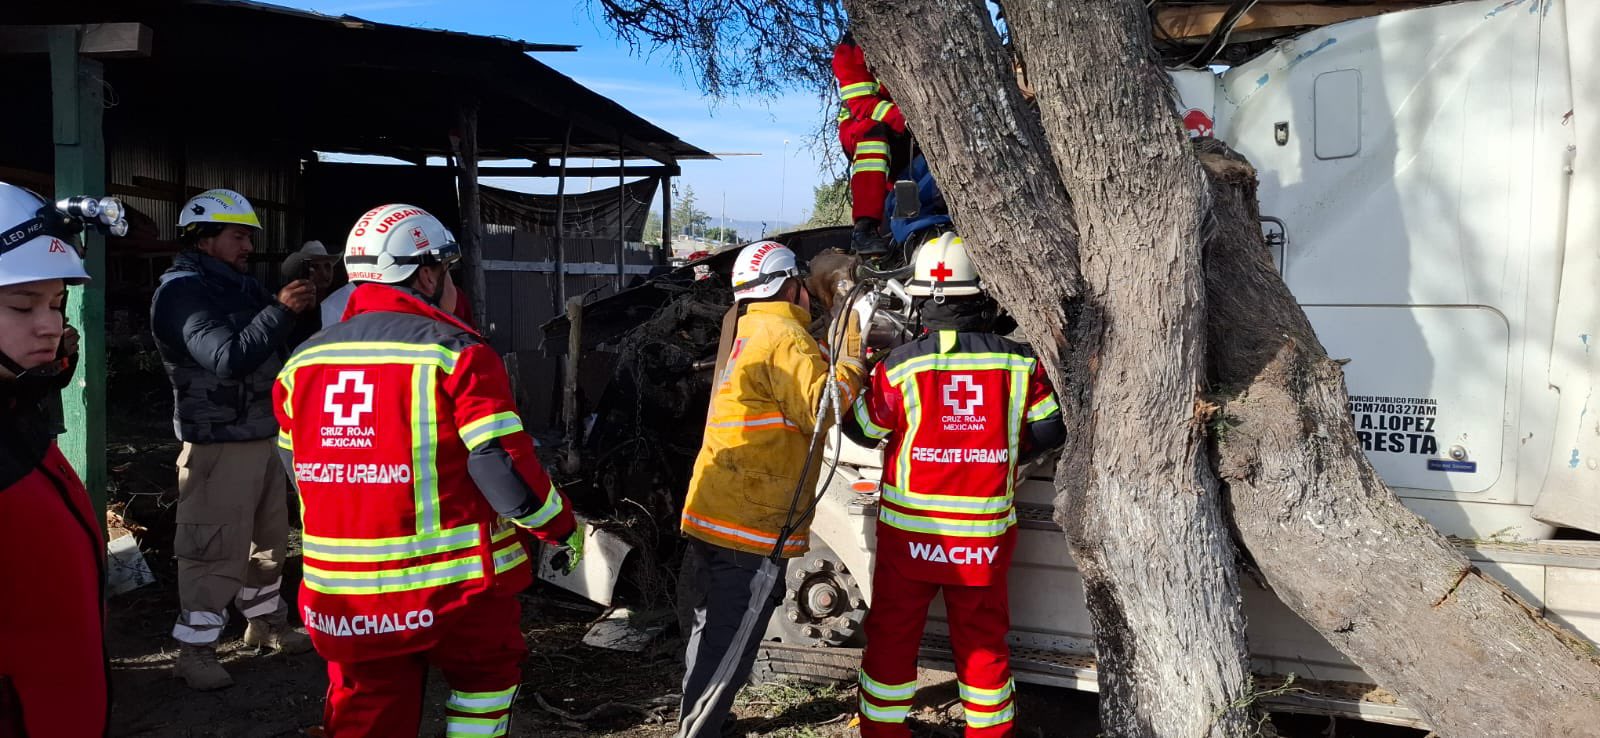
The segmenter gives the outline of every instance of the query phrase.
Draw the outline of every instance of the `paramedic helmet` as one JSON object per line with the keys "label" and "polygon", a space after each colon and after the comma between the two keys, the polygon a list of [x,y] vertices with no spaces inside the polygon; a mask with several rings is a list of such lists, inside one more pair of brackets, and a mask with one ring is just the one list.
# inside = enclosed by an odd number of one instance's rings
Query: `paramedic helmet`
{"label": "paramedic helmet", "polygon": [[733,269],[731,279],[736,302],[769,298],[779,293],[787,279],[801,277],[795,255],[790,249],[774,241],[758,241],[742,248]]}
{"label": "paramedic helmet", "polygon": [[373,208],[361,217],[350,232],[345,248],[344,261],[350,281],[400,284],[409,279],[420,265],[451,265],[461,258],[461,248],[455,238],[442,222],[422,209],[407,204],[389,204]]}
{"label": "paramedic helmet", "polygon": [[913,297],[931,297],[935,298],[983,295],[978,274],[969,257],[961,237],[953,233],[944,233],[936,239],[928,242],[919,248],[914,258],[913,278],[906,285],[906,293]]}
{"label": "paramedic helmet", "polygon": [[90,280],[83,261],[79,237],[84,224],[28,190],[0,182],[0,286],[60,278],[70,285],[80,285]]}

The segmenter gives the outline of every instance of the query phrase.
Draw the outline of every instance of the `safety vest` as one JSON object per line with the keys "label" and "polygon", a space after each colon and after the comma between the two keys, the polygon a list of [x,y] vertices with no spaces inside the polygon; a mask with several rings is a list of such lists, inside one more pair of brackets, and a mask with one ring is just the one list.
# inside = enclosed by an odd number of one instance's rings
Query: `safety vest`
{"label": "safety vest", "polygon": [[[502,362],[482,338],[452,317],[401,289],[366,283],[352,293],[346,319],[311,338],[286,363],[273,394],[282,429],[279,439],[302,503],[304,572],[300,598],[301,615],[320,654],[331,661],[358,661],[426,649],[434,643],[436,627],[483,593],[513,594],[531,584],[530,550],[519,527],[557,539],[573,529],[572,513],[540,467],[515,411]],[[499,517],[468,473],[468,456],[493,441],[507,452],[518,476],[542,502],[532,514],[512,522]]]}
{"label": "safety vest", "polygon": [[869,437],[888,440],[881,486],[877,556],[893,557],[898,569],[919,580],[981,586],[1005,571],[1014,541],[1013,530],[1017,520],[1013,504],[1014,483],[1025,423],[1041,421],[1061,412],[1042,368],[1027,347],[994,334],[939,331],[897,348],[873,371],[869,389],[853,407],[854,421]]}
{"label": "safety vest", "polygon": [[[816,412],[822,394],[837,388],[843,407],[849,407],[859,390],[864,372],[859,360],[847,358],[837,361],[835,374],[830,377],[819,345],[804,329],[811,315],[793,304],[778,302],[750,303],[737,325],[737,337],[713,394],[708,422],[695,464],[681,522],[684,534],[727,548],[766,555],[772,553],[787,520],[797,486],[801,489],[802,510],[817,487],[822,454],[805,463],[812,435],[818,423]],[[809,525],[800,525],[785,538],[780,553],[787,558],[802,555],[809,547]]]}

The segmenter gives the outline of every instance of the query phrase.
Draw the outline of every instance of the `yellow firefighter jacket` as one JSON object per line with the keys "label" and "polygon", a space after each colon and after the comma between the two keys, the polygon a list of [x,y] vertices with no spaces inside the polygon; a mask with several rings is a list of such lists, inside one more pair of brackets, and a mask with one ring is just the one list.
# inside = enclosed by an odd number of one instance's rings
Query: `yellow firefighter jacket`
{"label": "yellow firefighter jacket", "polygon": [[[685,534],[719,546],[764,555],[771,554],[786,520],[798,481],[805,479],[796,516],[803,512],[815,491],[824,454],[820,448],[808,466],[805,459],[816,424],[819,399],[836,382],[843,408],[848,408],[859,392],[865,369],[853,350],[846,348],[831,379],[820,347],[805,329],[810,315],[795,304],[780,302],[751,303],[738,321],[735,341],[713,392],[710,414],[690,485],[681,524]],[[784,541],[783,557],[801,556],[809,547],[809,523],[800,526]],[[858,340],[853,331],[846,344]]]}

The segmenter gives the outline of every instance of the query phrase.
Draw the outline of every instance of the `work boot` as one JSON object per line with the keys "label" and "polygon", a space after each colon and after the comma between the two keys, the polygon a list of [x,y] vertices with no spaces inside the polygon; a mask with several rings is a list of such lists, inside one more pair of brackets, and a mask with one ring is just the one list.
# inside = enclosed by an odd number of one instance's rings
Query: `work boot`
{"label": "work boot", "polygon": [[303,630],[292,628],[285,623],[274,623],[263,617],[250,619],[243,637],[244,644],[257,648],[268,648],[286,654],[297,654],[307,652],[312,646],[310,638]]}
{"label": "work boot", "polygon": [[852,252],[864,258],[874,258],[886,255],[889,250],[889,239],[879,233],[879,221],[871,218],[860,218],[855,221],[854,228],[851,239],[851,248]]}
{"label": "work boot", "polygon": [[198,646],[183,644],[181,648],[174,669],[174,675],[184,681],[189,688],[199,691],[211,691],[232,686],[234,682],[231,676],[218,662],[214,646]]}

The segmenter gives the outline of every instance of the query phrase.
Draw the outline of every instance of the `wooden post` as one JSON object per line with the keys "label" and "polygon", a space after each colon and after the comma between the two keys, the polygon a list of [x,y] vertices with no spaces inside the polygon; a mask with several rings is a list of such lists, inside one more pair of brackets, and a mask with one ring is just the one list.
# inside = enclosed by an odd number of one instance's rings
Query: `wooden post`
{"label": "wooden post", "polygon": [[663,176],[661,180],[662,198],[662,233],[660,250],[657,256],[657,265],[664,265],[670,262],[672,252],[671,247],[672,225],[672,203],[671,194],[672,182],[671,178]]}
{"label": "wooden post", "polygon": [[575,296],[568,300],[565,307],[569,323],[569,339],[566,360],[562,409],[562,425],[566,440],[565,456],[563,462],[564,472],[575,475],[581,467],[579,452],[581,425],[578,403],[578,381],[582,342],[582,322],[584,302],[582,296]]}
{"label": "wooden post", "polygon": [[[80,331],[80,360],[73,380],[61,395],[66,432],[59,439],[61,449],[85,482],[97,520],[103,526],[107,492],[105,423],[106,409],[105,299],[106,281],[105,237],[91,229],[84,234],[85,263],[91,282],[68,290],[67,321]],[[106,162],[103,133],[103,68],[101,63],[79,54],[79,30],[74,27],[51,27],[48,36],[53,108],[53,134],[55,157],[55,194],[58,198],[77,195],[103,196],[106,192]]]}
{"label": "wooden post", "polygon": [[557,214],[552,243],[555,284],[556,288],[553,297],[553,309],[556,314],[560,314],[566,302],[567,282],[564,253],[565,188],[573,123],[569,118],[566,128],[558,173],[557,198]]}
{"label": "wooden post", "polygon": [[618,165],[618,237],[615,254],[617,273],[617,291],[621,292],[625,287],[626,283],[625,256],[626,250],[626,219],[625,214],[627,193],[625,188],[626,154],[619,142]]}
{"label": "wooden post", "polygon": [[475,100],[463,104],[460,113],[460,148],[458,182],[463,231],[460,238],[466,266],[473,317],[480,332],[487,336],[492,332],[487,311],[486,281],[482,261],[483,227],[478,174],[478,157],[477,134],[478,108]]}

